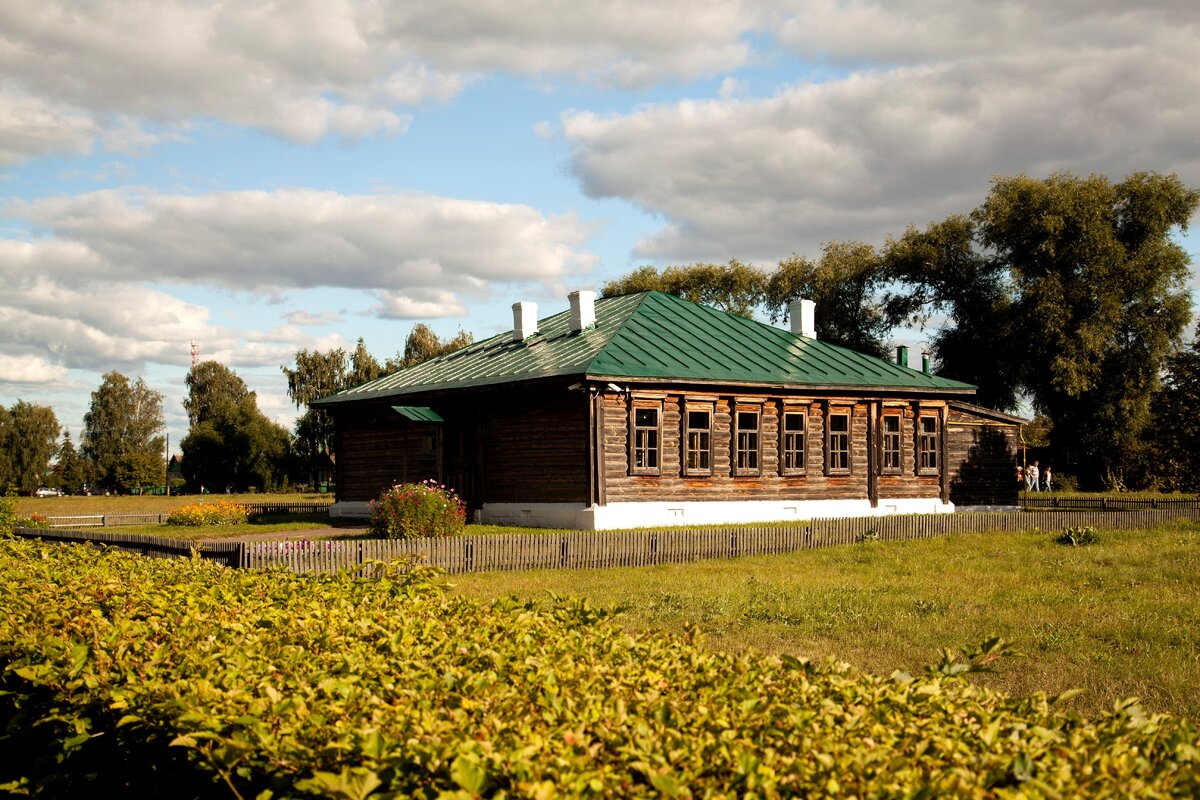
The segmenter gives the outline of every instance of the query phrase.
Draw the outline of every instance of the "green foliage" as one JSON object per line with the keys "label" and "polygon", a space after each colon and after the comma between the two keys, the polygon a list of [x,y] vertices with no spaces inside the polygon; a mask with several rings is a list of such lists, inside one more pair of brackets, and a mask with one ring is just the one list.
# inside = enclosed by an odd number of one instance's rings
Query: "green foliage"
{"label": "green foliage", "polygon": [[248,520],[250,512],[247,506],[222,498],[210,501],[203,500],[175,508],[168,517],[166,525],[181,526],[224,526],[245,524]]}
{"label": "green foliage", "polygon": [[165,437],[159,434],[165,429],[161,394],[149,388],[141,378],[131,383],[127,377],[117,372],[110,372],[103,376],[101,385],[92,393],[90,406],[84,417],[84,427],[80,451],[95,487],[113,490],[147,484],[162,485],[165,474]]}
{"label": "green foliage", "polygon": [[214,361],[205,361],[189,371],[187,383],[190,392],[183,405],[196,422],[181,443],[184,477],[193,489],[233,486],[239,490],[254,487],[269,490],[285,481],[290,439],[285,429],[267,418],[258,409],[256,396],[233,371]]}
{"label": "green foliage", "polygon": [[55,469],[57,484],[68,494],[74,495],[80,493],[87,481],[85,464],[79,455],[71,439],[69,430],[64,430],[62,442],[58,450]]}
{"label": "green foliage", "polygon": [[18,527],[40,529],[48,529],[50,526],[48,518],[44,515],[36,512],[31,514],[28,518],[24,518],[17,520],[16,525]]}
{"label": "green foliage", "polygon": [[1074,547],[1078,547],[1090,545],[1096,543],[1099,538],[1095,528],[1090,526],[1067,527],[1055,538],[1055,542],[1059,544]]}
{"label": "green foliage", "polygon": [[442,593],[430,571],[390,572],[377,581],[254,573],[189,562],[145,559],[97,549],[0,540],[0,661],[3,672],[0,783],[37,795],[107,794],[114,777],[139,783],[127,796],[353,797],[378,796],[761,796],[1194,796],[1200,789],[1196,730],[1183,719],[1148,715],[1128,701],[1092,722],[1058,710],[1052,697],[1010,698],[973,685],[961,676],[1005,650],[996,641],[924,677],[864,675],[839,664],[753,654],[707,653],[688,637],[630,636],[593,608],[574,600],[537,608],[509,600],[486,606]]}
{"label": "green foliage", "polygon": [[0,485],[13,485],[19,493],[30,494],[46,483],[51,459],[55,453],[60,427],[52,408],[18,400],[10,409],[0,408]]}
{"label": "green foliage", "polygon": [[387,538],[402,539],[452,536],[462,534],[465,526],[466,512],[465,506],[452,489],[429,479],[420,483],[398,484],[386,490],[370,504],[371,513],[370,526],[373,533]]}
{"label": "green foliage", "polygon": [[997,179],[985,203],[974,213],[980,243],[1005,264],[1017,298],[1020,350],[1022,380],[1037,409],[1054,420],[1051,442],[1059,453],[1076,452],[1085,486],[1097,486],[1106,475],[1120,481],[1123,462],[1144,432],[1150,418],[1150,400],[1169,352],[1180,338],[1190,314],[1188,255],[1171,237],[1184,230],[1200,202],[1200,193],[1184,186],[1175,175],[1136,173],[1115,184],[1098,174],[1084,178],[1058,172],[1044,181],[1023,176]]}
{"label": "green foliage", "polygon": [[385,369],[389,372],[417,365],[434,358],[451,353],[470,345],[473,341],[473,335],[461,329],[453,338],[443,340],[431,329],[423,323],[416,323],[406,339],[403,354],[387,360]]}
{"label": "green foliage", "polygon": [[600,290],[601,297],[612,297],[653,290],[675,295],[691,301],[701,303],[742,316],[750,317],[765,299],[768,280],[762,269],[732,259],[727,265],[704,263],[668,267],[660,273],[653,267],[643,266],[623,277],[607,283]]}
{"label": "green foliage", "polygon": [[17,498],[11,486],[7,487],[3,496],[0,496],[0,535],[4,535],[11,534],[14,527],[17,521]]}
{"label": "green foliage", "polygon": [[816,305],[816,332],[819,339],[880,357],[887,356],[887,342],[894,324],[881,301],[881,293],[887,282],[883,263],[873,246],[858,242],[833,242],[823,245],[821,259],[815,263],[796,254],[780,262],[768,280],[765,305],[773,322],[787,318],[789,303],[799,299],[811,299]]}
{"label": "green foliage", "polygon": [[1163,385],[1152,399],[1151,408],[1152,421],[1148,429],[1147,446],[1142,466],[1143,484],[1169,491],[1200,492],[1200,421],[1195,410],[1200,409],[1200,322],[1190,345],[1167,358]]}

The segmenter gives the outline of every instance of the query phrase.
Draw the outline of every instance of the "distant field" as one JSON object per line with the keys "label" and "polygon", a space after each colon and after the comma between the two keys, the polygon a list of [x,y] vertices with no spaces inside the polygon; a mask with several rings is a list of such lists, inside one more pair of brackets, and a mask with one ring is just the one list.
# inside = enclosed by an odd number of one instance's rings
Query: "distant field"
{"label": "distant field", "polygon": [[979,682],[1019,695],[1082,689],[1070,706],[1090,715],[1109,708],[1119,697],[1138,696],[1151,711],[1168,711],[1200,721],[1200,549],[1200,523],[1181,523],[1148,531],[1102,531],[1098,544],[1075,549],[1053,543],[1052,532],[965,534],[930,540],[863,544],[776,556],[637,568],[454,575],[451,580],[460,594],[479,598],[581,596],[596,604],[623,609],[622,621],[630,630],[699,628],[711,648],[729,651],[749,649],[814,658],[834,657],[871,672],[914,671],[937,660],[941,649],[974,645],[995,634],[1011,642],[1027,657],[1003,662],[999,674],[980,676]]}
{"label": "distant field", "polygon": [[[19,497],[17,503],[17,514],[26,518],[32,513],[54,516],[115,514],[164,513],[183,505],[196,502],[204,498],[198,495],[154,496],[100,496],[46,497]],[[206,495],[208,499],[226,498],[244,502],[301,502],[332,501],[332,495],[316,493],[256,494]]]}

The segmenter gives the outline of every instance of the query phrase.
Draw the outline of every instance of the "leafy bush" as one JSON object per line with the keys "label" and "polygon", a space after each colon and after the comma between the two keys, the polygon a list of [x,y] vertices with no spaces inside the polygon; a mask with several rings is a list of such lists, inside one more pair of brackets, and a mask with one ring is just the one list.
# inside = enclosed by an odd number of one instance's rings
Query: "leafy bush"
{"label": "leafy bush", "polygon": [[370,528],[373,533],[387,538],[404,539],[427,537],[443,537],[461,534],[465,528],[466,514],[465,504],[458,498],[453,489],[431,479],[418,483],[398,484],[384,491],[379,498],[370,504],[371,514]]}
{"label": "leafy bush", "polygon": [[11,487],[9,487],[3,496],[0,496],[0,535],[11,534],[17,522],[17,499]]}
{"label": "leafy bush", "polygon": [[973,685],[963,678],[1005,652],[996,640],[966,655],[948,654],[924,676],[871,677],[839,664],[757,654],[712,653],[690,638],[630,634],[584,603],[557,601],[543,608],[508,599],[489,606],[444,593],[431,571],[391,572],[378,580],[233,570],[201,562],[141,558],[104,549],[0,540],[0,686],[0,789],[34,796],[340,797],[522,797],[851,796],[864,797],[1183,797],[1200,795],[1196,730],[1183,719],[1145,713],[1130,700],[1092,722],[1061,710],[1045,695],[1019,700]]}
{"label": "leafy bush", "polygon": [[28,518],[21,519],[16,522],[17,527],[44,529],[48,529],[50,526],[49,521],[47,516],[39,513],[34,512]]}
{"label": "leafy bush", "polygon": [[1092,544],[1098,541],[1098,537],[1095,528],[1090,526],[1066,527],[1061,534],[1055,539],[1056,543],[1068,546],[1084,546]]}
{"label": "leafy bush", "polygon": [[175,508],[168,517],[167,524],[183,526],[229,525],[245,524],[249,517],[249,508],[233,501],[224,499],[209,502],[204,500]]}

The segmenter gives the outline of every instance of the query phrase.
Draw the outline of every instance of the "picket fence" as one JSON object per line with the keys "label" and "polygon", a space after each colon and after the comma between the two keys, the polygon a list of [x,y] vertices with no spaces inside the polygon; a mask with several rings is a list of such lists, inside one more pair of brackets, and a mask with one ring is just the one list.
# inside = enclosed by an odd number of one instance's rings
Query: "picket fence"
{"label": "picket fence", "polygon": [[513,533],[412,540],[356,539],[352,540],[308,539],[256,542],[197,543],[151,536],[124,536],[118,533],[18,528],[17,535],[49,541],[74,542],[87,541],[129,549],[154,557],[188,556],[195,550],[200,556],[235,568],[278,569],[300,573],[333,573],[347,569],[363,575],[377,574],[386,562],[424,563],[452,573],[546,569],[585,569],[662,564],[783,553],[873,540],[888,541],[912,540],[964,533],[1029,530],[1058,531],[1068,527],[1088,526],[1098,529],[1142,529],[1177,520],[1200,520],[1200,508],[1175,507],[1115,514],[1101,511],[975,512],[970,513],[815,519],[807,525],[693,528],[652,531],[580,531],[556,533]]}

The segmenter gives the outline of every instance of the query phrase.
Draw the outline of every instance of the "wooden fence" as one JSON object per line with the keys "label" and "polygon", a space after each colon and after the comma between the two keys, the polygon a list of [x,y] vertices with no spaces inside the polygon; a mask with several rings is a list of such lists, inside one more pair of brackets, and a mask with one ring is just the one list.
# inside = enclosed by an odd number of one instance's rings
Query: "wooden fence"
{"label": "wooden fence", "polygon": [[145,556],[159,558],[190,557],[194,551],[203,558],[210,559],[231,567],[241,567],[244,543],[236,541],[198,544],[192,541],[147,535],[113,533],[102,531],[91,531],[19,527],[14,530],[14,534],[21,537],[61,543],[90,543],[101,544],[139,553]]}
{"label": "wooden fence", "polygon": [[[159,513],[52,516],[46,517],[51,528],[70,528],[111,527],[133,525],[165,524],[170,515],[170,511]],[[315,502],[263,502],[241,503],[250,510],[251,515],[304,514],[321,515],[328,515],[332,502],[313,501]]]}
{"label": "wooden fence", "polygon": [[1200,497],[1187,497],[1147,498],[1112,496],[1070,496],[1062,497],[1034,493],[1023,495],[1020,505],[1029,510],[1062,509],[1136,510],[1179,508],[1200,508]]}
{"label": "wooden fence", "polygon": [[[234,567],[328,573],[346,569],[358,570],[369,563],[402,560],[420,561],[451,573],[543,569],[584,569],[646,565],[783,553],[806,549],[849,544],[868,539],[891,541],[922,539],[960,533],[1029,530],[1059,531],[1066,527],[1089,526],[1099,529],[1139,529],[1182,519],[1200,520],[1200,508],[1177,507],[1114,514],[1102,511],[995,512],[818,519],[807,525],[724,528],[695,528],[655,531],[580,531],[561,533],[520,533],[409,540],[294,540],[208,544],[200,546],[200,555]],[[193,543],[157,537],[19,528],[18,535],[57,541],[94,541],[154,555],[186,555],[197,546]]]}

